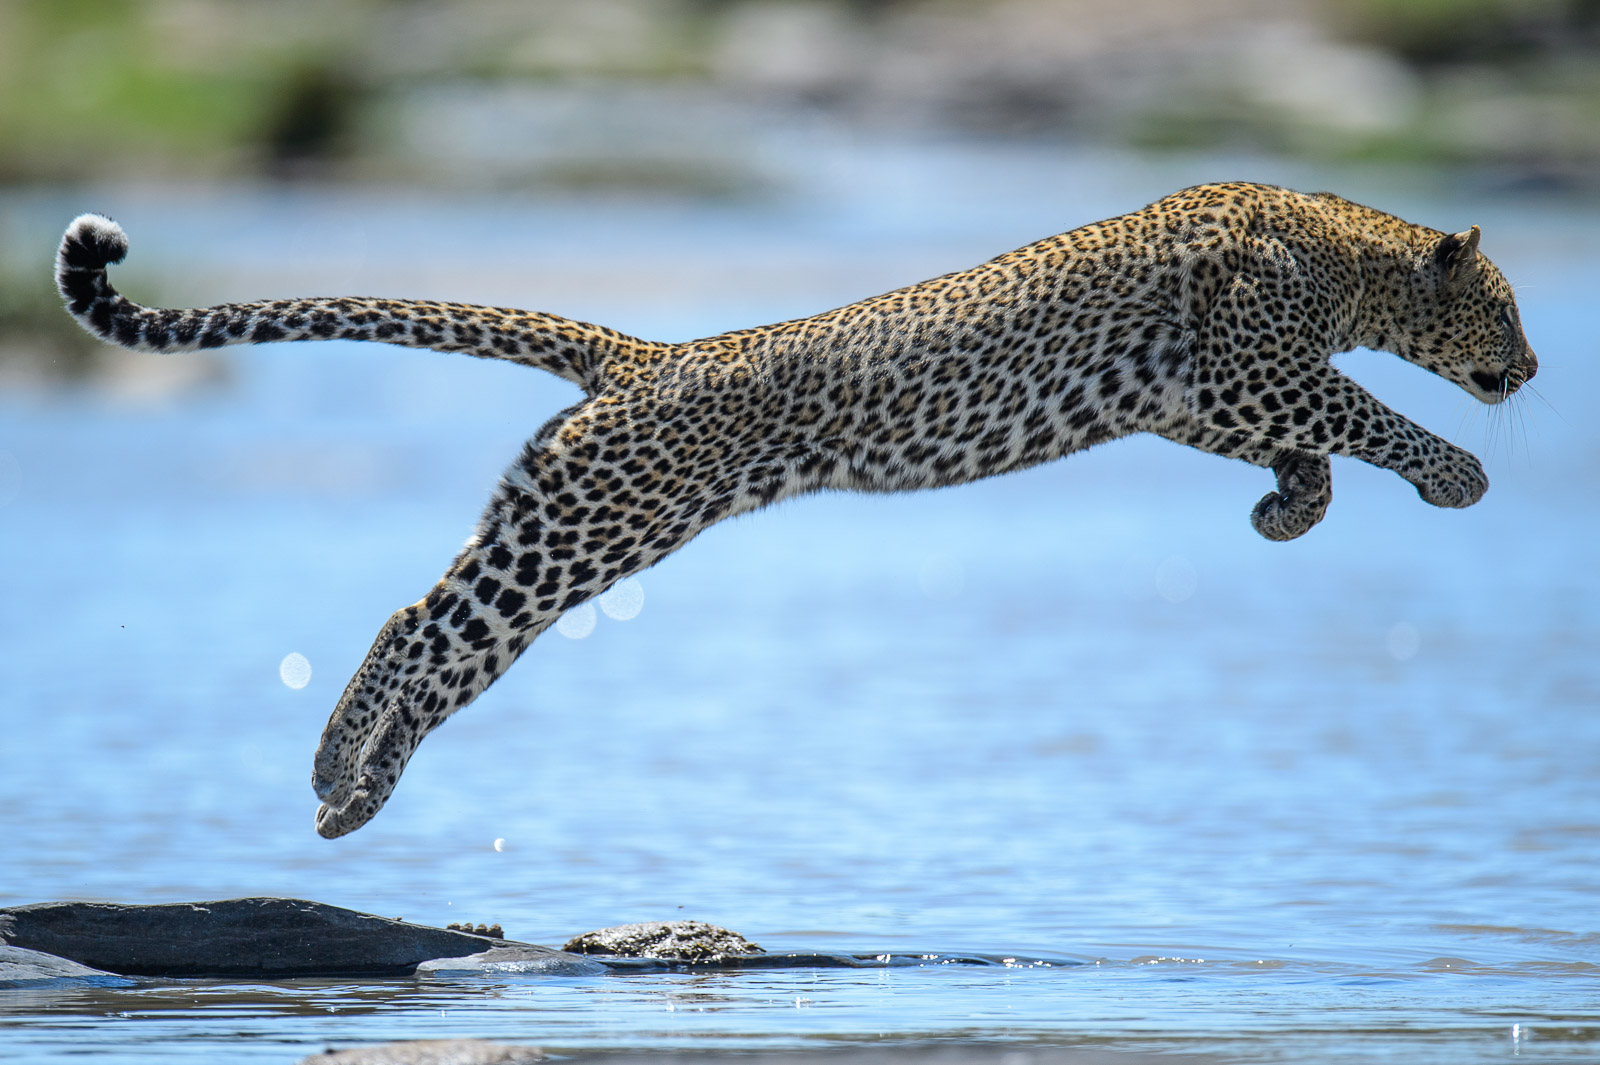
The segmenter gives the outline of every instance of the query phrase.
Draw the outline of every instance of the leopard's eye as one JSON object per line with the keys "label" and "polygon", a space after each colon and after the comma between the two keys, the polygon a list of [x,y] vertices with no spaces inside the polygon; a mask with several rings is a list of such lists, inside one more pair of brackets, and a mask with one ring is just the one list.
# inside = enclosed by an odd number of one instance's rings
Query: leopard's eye
{"label": "leopard's eye", "polygon": [[1513,328],[1513,323],[1512,312],[1508,306],[1500,309],[1498,317],[1502,327],[1509,331]]}

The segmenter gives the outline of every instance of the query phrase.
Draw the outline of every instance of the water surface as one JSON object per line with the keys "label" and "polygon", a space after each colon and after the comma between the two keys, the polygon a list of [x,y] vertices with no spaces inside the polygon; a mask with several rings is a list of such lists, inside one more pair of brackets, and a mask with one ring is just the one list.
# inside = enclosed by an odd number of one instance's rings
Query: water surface
{"label": "water surface", "polygon": [[[50,248],[63,222],[86,207],[113,212],[134,239],[127,276],[195,301],[328,291],[473,299],[548,309],[669,340],[805,313],[941,272],[1207,178],[1251,177],[1340,190],[1442,228],[1484,225],[1484,247],[1518,284],[1542,394],[1492,418],[1456,388],[1385,356],[1354,352],[1342,364],[1398,409],[1484,456],[1494,486],[1470,511],[1436,511],[1394,476],[1335,459],[1335,503],[1323,525],[1291,545],[1261,541],[1246,519],[1270,474],[1151,439],[1125,440],[1025,474],[917,496],[806,498],[716,527],[642,578],[643,610],[574,641],[550,632],[478,702],[427,740],[384,812],[352,837],[326,842],[313,833],[309,757],[326,716],[384,618],[432,586],[522,439],[576,392],[517,367],[346,342],[234,350],[226,385],[163,399],[12,390],[0,398],[1,645],[0,905],[73,898],[155,902],[281,893],[429,923],[500,922],[514,938],[550,943],[611,923],[684,916],[728,925],[773,949],[1013,952],[1078,966],[234,984],[186,980],[133,987],[0,991],[0,1056],[21,1062],[293,1061],[328,1044],[479,1035],[564,1049],[776,1046],[953,1039],[1211,1051],[1226,1060],[1589,1061],[1600,1038],[1600,569],[1595,540],[1600,439],[1592,317],[1597,219],[1562,205],[1506,201],[1419,175],[1372,177],[1228,160],[1141,161],[1004,149],[874,144],[823,157],[806,182],[769,203],[455,201],[398,192],[100,189],[7,198],[6,222]],[[291,652],[312,667],[304,688],[279,679]]]}

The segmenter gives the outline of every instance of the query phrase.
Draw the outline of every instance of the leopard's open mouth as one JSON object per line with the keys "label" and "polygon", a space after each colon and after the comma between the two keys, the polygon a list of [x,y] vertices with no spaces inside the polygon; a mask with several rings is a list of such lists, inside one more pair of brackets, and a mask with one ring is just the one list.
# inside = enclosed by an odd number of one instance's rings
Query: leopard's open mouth
{"label": "leopard's open mouth", "polygon": [[1514,394],[1533,376],[1532,372],[1512,367],[1496,375],[1481,371],[1475,371],[1470,374],[1470,379],[1477,388],[1483,401],[1490,404],[1496,404],[1504,401]]}

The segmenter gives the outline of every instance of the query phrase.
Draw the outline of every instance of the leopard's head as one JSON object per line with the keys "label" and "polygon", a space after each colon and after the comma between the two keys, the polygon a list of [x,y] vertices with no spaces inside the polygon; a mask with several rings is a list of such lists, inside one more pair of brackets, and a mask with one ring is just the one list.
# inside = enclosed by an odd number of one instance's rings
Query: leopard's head
{"label": "leopard's head", "polygon": [[1537,358],[1525,338],[1511,286],[1495,265],[1478,252],[1480,229],[1475,225],[1467,232],[1440,236],[1417,263],[1413,275],[1414,318],[1406,332],[1410,342],[1402,357],[1454,382],[1483,403],[1496,404],[1511,396],[1537,372]]}

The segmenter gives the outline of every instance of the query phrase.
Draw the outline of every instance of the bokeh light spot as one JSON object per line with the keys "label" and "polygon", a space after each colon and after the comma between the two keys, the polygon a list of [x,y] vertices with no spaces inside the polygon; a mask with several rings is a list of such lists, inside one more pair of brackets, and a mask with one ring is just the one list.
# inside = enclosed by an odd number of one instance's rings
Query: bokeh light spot
{"label": "bokeh light spot", "polygon": [[311,679],[312,671],[308,658],[297,652],[293,652],[283,658],[279,666],[279,676],[283,683],[290,688],[297,690],[305,688]]}
{"label": "bokeh light spot", "polygon": [[618,582],[600,596],[598,601],[601,610],[610,618],[621,621],[632,620],[641,612],[644,602],[644,590],[640,581],[632,576]]}
{"label": "bokeh light spot", "polygon": [[598,617],[593,603],[584,603],[565,612],[557,622],[555,627],[560,634],[568,639],[581,640],[592,634],[596,627]]}
{"label": "bokeh light spot", "polygon": [[1385,644],[1389,653],[1396,661],[1405,662],[1414,657],[1420,649],[1420,633],[1414,625],[1408,622],[1399,622],[1392,626],[1386,635]]}

